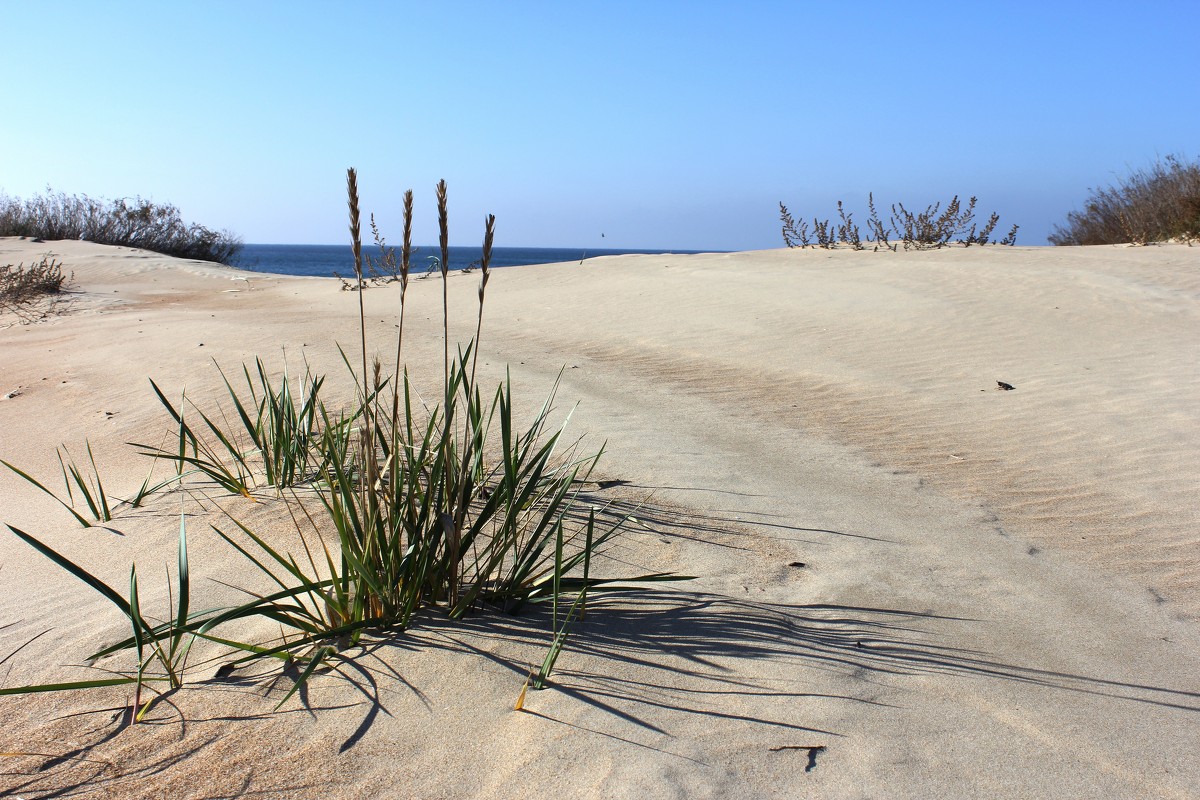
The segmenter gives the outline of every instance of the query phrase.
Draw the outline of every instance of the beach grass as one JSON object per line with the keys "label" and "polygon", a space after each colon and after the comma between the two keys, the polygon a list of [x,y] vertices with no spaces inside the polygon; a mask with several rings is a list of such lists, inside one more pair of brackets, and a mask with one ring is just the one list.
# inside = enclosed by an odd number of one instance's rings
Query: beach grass
{"label": "beach grass", "polygon": [[[189,482],[251,500],[262,487],[273,488],[300,542],[300,556],[279,548],[270,535],[226,512],[226,522],[211,525],[216,535],[273,587],[268,593],[233,585],[250,599],[238,605],[191,612],[186,533],[181,520],[175,614],[161,624],[148,624],[139,609],[136,567],[132,567],[127,599],[30,534],[10,526],[14,534],[115,604],[129,621],[134,635],[101,650],[97,657],[132,653],[136,665],[104,680],[6,688],[4,694],[135,683],[134,721],[146,714],[140,688],[161,680],[178,689],[193,639],[198,637],[237,652],[233,666],[272,657],[302,665],[297,680],[279,703],[284,704],[324,663],[345,657],[364,635],[391,636],[408,628],[422,609],[439,610],[454,620],[484,607],[514,614],[530,603],[548,602],[552,605],[550,642],[532,686],[543,689],[590,594],[687,578],[663,572],[595,578],[592,563],[630,519],[619,515],[598,526],[596,508],[582,509],[580,492],[602,455],[564,438],[565,421],[554,424],[557,382],[533,418],[523,424],[516,417],[511,375],[485,391],[477,372],[496,218],[486,217],[474,336],[451,348],[448,289],[448,196],[444,180],[436,189],[441,244],[443,359],[441,400],[431,408],[417,401],[403,353],[411,242],[411,192],[406,195],[404,245],[399,260],[379,241],[400,282],[394,373],[385,376],[381,359],[368,351],[357,173],[347,171],[348,210],[359,301],[359,358],[341,352],[357,399],[349,409],[333,410],[320,398],[325,376],[272,377],[261,359],[242,367],[244,390],[220,372],[235,413],[205,410],[182,392],[177,403],[152,379],[151,387],[172,420],[171,446],[134,444],[142,455],[173,464],[173,476],[153,485],[149,474],[131,504],[137,507],[153,492]],[[70,461],[63,463],[64,480],[71,479],[93,517],[113,519],[89,445],[90,480]],[[270,641],[248,640],[240,630],[256,619],[278,624],[282,635]],[[69,482],[65,501],[27,473],[5,465],[56,499],[85,526]]]}
{"label": "beach grass", "polygon": [[[63,479],[66,500],[26,472],[0,458],[0,464],[57,501],[84,527],[90,527],[95,523],[112,521],[112,513],[90,442],[85,442],[91,469],[90,474],[86,474],[70,455],[65,446],[60,447],[56,452]],[[75,510],[75,492],[79,492],[80,502],[85,504],[91,516],[91,521]]]}
{"label": "beach grass", "polygon": [[[119,650],[132,649],[136,656],[134,667],[122,670],[108,670],[112,677],[83,681],[0,688],[0,695],[22,694],[106,687],[133,684],[135,688],[131,719],[135,722],[141,720],[161,694],[151,684],[167,683],[170,689],[182,688],[187,659],[196,634],[189,629],[190,578],[187,554],[186,519],[181,513],[175,590],[169,592],[170,620],[153,626],[143,613],[139,597],[139,586],[136,565],[131,566],[128,599],[80,566],[24,531],[8,525],[12,532],[63,569],[83,582],[107,599],[121,611],[133,631],[131,638],[91,654],[87,660],[94,661]],[[145,688],[151,688],[155,696],[143,703],[141,698]],[[159,672],[148,672],[157,663]]]}

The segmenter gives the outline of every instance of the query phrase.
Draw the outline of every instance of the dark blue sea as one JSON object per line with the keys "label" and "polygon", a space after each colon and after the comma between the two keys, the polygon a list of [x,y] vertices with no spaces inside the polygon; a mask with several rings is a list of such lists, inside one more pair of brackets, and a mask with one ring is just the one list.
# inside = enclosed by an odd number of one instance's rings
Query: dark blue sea
{"label": "dark blue sea", "polygon": [[[299,276],[350,277],[355,273],[350,245],[312,245],[246,244],[231,265],[247,270]],[[538,248],[494,247],[490,266],[501,267],[580,261],[591,257],[627,254],[695,253],[701,251],[613,249],[591,250],[567,248]],[[459,270],[477,265],[483,254],[480,247],[449,247],[449,270]],[[435,257],[441,258],[439,247],[415,247],[410,262],[413,276],[420,274],[436,265]],[[378,248],[364,246],[364,255],[379,256]]]}

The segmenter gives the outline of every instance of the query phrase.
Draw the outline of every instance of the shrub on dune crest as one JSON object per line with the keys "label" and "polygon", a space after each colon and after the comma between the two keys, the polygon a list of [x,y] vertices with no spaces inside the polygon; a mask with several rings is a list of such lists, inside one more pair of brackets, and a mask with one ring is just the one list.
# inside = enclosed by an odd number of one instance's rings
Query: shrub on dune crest
{"label": "shrub on dune crest", "polygon": [[100,244],[134,247],[180,258],[229,263],[242,247],[241,239],[227,231],[215,231],[198,224],[184,222],[178,208],[169,204],[156,204],[142,198],[106,200],[83,196],[70,196],[60,192],[23,200],[0,194],[0,236],[25,236],[50,240],[83,239]]}
{"label": "shrub on dune crest", "polygon": [[[895,251],[902,245],[905,250],[939,249],[954,242],[965,246],[989,244],[1000,216],[995,212],[981,225],[975,219],[976,198],[972,196],[964,207],[956,194],[943,208],[939,201],[916,213],[908,210],[902,202],[891,206],[890,225],[885,225],[877,212],[872,193],[867,200],[869,213],[865,244],[859,227],[841,201],[837,202],[838,220],[812,218],[812,230],[806,220],[796,221],[783,203],[779,204],[783,238],[788,248],[806,248],[810,246],[833,250],[842,244],[856,250],[864,250],[870,244],[875,252],[881,249]],[[1014,224],[1008,234],[997,243],[1003,245],[1014,245],[1018,226]]]}
{"label": "shrub on dune crest", "polygon": [[1112,186],[1091,190],[1082,210],[1070,212],[1064,225],[1056,226],[1048,239],[1052,245],[1089,245],[1131,243],[1139,244],[1176,239],[1189,242],[1200,239],[1200,160],[1188,162],[1174,155],[1169,155],[1148,168],[1135,171]]}

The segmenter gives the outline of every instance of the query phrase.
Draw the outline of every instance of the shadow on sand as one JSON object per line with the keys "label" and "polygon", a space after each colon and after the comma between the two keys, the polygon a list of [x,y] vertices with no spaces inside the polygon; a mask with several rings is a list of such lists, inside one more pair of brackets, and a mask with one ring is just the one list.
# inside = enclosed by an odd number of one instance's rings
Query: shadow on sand
{"label": "shadow on sand", "polygon": [[[818,738],[844,735],[789,719],[781,699],[828,698],[883,710],[891,706],[877,698],[881,677],[942,675],[1000,680],[1194,712],[1200,710],[1200,693],[1007,663],[986,652],[952,646],[965,628],[986,623],[927,611],[814,604],[800,605],[755,601],[696,591],[655,589],[651,591],[611,593],[589,600],[586,618],[573,627],[561,668],[552,675],[551,689],[610,717],[613,724],[587,728],[537,709],[523,712],[546,722],[569,726],[690,761],[694,758],[662,748],[671,721],[693,716],[771,727],[786,735]],[[436,714],[420,687],[404,678],[404,650],[441,649],[485,658],[513,675],[514,696],[527,675],[531,657],[540,660],[550,639],[550,609],[542,606],[516,617],[488,611],[456,621],[428,611],[408,633],[380,637],[345,653],[326,677],[347,681],[361,697],[357,702],[335,706],[313,705],[311,695],[320,691],[316,682],[301,690],[299,708],[190,720],[177,709],[151,724],[178,725],[181,742],[190,723],[262,720],[280,713],[319,716],[324,711],[359,707],[363,715],[341,742],[340,752],[353,749],[387,710],[380,687],[402,685]],[[126,726],[120,714],[96,728],[79,748],[25,771],[4,771],[11,792],[36,791],[42,797],[75,796],[107,783],[150,779],[216,740],[193,737],[186,751],[115,773],[92,753]],[[747,519],[723,514],[701,514],[607,498],[606,515],[636,514],[647,531],[740,549],[733,528],[747,526]],[[203,684],[205,691],[262,694],[265,684],[281,697],[299,673],[293,666],[283,672],[212,679]],[[814,684],[813,675],[830,671],[856,680],[848,684],[862,691],[834,695],[799,691]],[[750,523],[772,538],[813,535],[854,535],[788,525],[766,518]],[[230,797],[259,794],[250,776]],[[71,768],[46,785],[47,771],[68,761]],[[810,769],[820,745],[808,744],[779,748],[808,750]]]}

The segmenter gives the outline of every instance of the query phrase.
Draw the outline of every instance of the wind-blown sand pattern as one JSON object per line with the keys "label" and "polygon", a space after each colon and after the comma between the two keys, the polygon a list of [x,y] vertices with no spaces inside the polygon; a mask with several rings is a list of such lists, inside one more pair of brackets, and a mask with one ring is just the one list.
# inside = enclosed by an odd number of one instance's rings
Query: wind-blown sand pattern
{"label": "wind-blown sand pattern", "polygon": [[[407,634],[377,643],[273,712],[292,679],[240,673],[218,681],[211,665],[149,714],[148,724],[121,728],[126,689],[0,698],[0,752],[39,754],[0,757],[0,791],[22,796],[526,797],[554,792],[567,797],[1194,797],[1200,794],[1200,402],[1200,248],[1174,246],[1081,248],[960,248],[908,253],[794,250],[695,256],[626,256],[494,272],[485,313],[482,368],[497,380],[510,365],[517,394],[534,408],[562,368],[561,410],[579,401],[569,429],[607,446],[597,497],[644,507],[615,560],[698,576],[696,581],[595,601],[558,662],[553,686],[511,711],[529,666],[540,661],[549,639],[547,616],[483,613],[453,624],[434,614]],[[214,404],[224,391],[211,359],[230,369],[259,355],[274,369],[308,360],[348,400],[351,388],[334,343],[355,349],[358,298],[330,280],[267,276],[86,243],[0,240],[4,264],[56,255],[79,287],[65,313],[38,324],[0,328],[0,457],[48,480],[58,474],[54,446],[93,444],[111,494],[128,497],[143,480],[148,463],[122,442],[158,442],[171,428],[147,381]],[[0,686],[95,676],[72,663],[123,634],[119,613],[6,531],[0,543]],[[121,509],[109,530],[81,528],[49,498],[7,471],[0,473],[0,520],[36,534],[120,588],[136,558],[151,608],[166,605],[160,566],[173,559],[181,496],[164,494],[143,510]],[[209,527],[225,509],[288,542],[290,521],[274,519],[269,491],[257,504],[208,492],[212,500],[186,506],[198,605],[229,603],[238,595],[207,579],[236,580],[241,569]],[[405,347],[417,382],[434,388],[441,377],[440,285],[414,279]],[[396,287],[366,292],[369,345],[386,355],[394,346]],[[449,288],[463,341],[473,333],[476,278],[453,274]]]}

